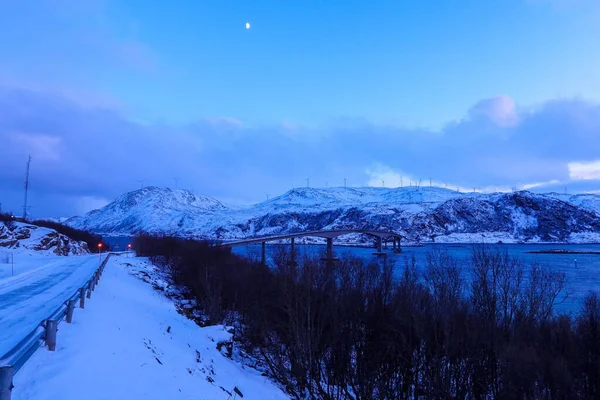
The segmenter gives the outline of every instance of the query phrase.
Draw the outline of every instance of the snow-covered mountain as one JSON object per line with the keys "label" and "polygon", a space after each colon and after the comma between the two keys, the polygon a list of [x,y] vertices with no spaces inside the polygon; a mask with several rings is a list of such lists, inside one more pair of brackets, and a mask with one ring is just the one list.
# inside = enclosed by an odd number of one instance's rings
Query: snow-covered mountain
{"label": "snow-covered mountain", "polygon": [[147,187],[135,191],[123,194],[114,201],[101,209],[92,211],[84,216],[68,219],[65,223],[70,226],[83,228],[90,231],[107,233],[119,235],[146,232],[176,234],[187,236],[193,235],[198,227],[198,222],[202,220],[225,214],[233,209],[215,199],[205,196],[198,196],[186,190],[174,190],[166,188]]}
{"label": "snow-covered mountain", "polygon": [[89,252],[87,243],[74,240],[52,229],[26,223],[13,221],[9,222],[0,222],[0,251],[3,249],[33,251],[38,252],[43,254],[65,256],[86,254]]}
{"label": "snow-covered mountain", "polygon": [[198,197],[187,191],[149,187],[122,195],[111,204],[80,217],[71,218],[66,223],[74,227],[108,235],[129,235],[142,232],[172,234],[184,237],[206,238],[224,240],[308,230],[354,228],[382,229],[393,230],[405,236],[408,241],[462,242],[481,241],[482,237],[509,242],[521,241],[568,242],[600,242],[600,196],[591,194],[574,195],[534,194],[526,191],[510,193],[465,193],[437,187],[413,187],[398,188],[296,188],[270,200],[245,208],[233,208],[208,197]]}

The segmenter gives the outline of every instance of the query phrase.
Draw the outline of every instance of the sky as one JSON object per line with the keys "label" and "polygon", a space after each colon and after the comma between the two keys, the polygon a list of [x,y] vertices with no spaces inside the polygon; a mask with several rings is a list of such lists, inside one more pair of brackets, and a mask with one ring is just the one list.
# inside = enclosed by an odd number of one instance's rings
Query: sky
{"label": "sky", "polygon": [[461,190],[500,191],[519,189],[576,193],[600,191],[600,37],[600,3],[595,0],[462,0],[286,1],[242,0],[155,2],[139,0],[0,0],[0,201],[2,210],[22,214],[26,162],[31,154],[29,214],[37,218],[81,215],[143,185],[183,188],[236,205],[256,203],[309,182],[311,187],[342,186],[398,186],[421,180]]}

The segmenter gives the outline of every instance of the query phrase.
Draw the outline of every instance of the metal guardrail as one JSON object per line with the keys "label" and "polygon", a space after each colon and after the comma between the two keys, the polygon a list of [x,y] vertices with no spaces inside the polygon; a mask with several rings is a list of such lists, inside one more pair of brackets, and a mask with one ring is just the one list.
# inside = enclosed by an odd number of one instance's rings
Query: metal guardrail
{"label": "metal guardrail", "polygon": [[86,296],[89,299],[96,286],[111,255],[116,253],[109,253],[89,280],[70,297],[55,311],[46,319],[42,320],[39,325],[27,335],[15,346],[0,358],[0,400],[10,400],[13,387],[13,377],[22,367],[25,363],[35,352],[41,346],[46,345],[50,351],[54,351],[56,344],[57,325],[65,319],[67,323],[71,323],[76,301],[79,300],[79,307],[84,308]]}

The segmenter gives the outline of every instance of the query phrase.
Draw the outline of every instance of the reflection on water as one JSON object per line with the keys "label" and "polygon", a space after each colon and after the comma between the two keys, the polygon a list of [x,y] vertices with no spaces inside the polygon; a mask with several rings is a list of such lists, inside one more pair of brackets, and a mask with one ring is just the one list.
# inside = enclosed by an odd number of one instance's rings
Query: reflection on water
{"label": "reflection on water", "polygon": [[[600,245],[594,244],[577,245],[555,244],[490,244],[489,248],[506,250],[512,255],[518,257],[526,267],[536,263],[544,267],[566,273],[568,297],[557,309],[564,311],[577,311],[582,298],[591,290],[600,291],[600,278],[598,274],[600,270],[600,255],[590,254],[533,254],[528,252],[541,250],[558,249],[581,252],[600,252]],[[408,260],[415,259],[417,268],[422,271],[426,263],[426,254],[432,250],[437,249],[446,251],[456,259],[463,270],[464,276],[468,279],[470,268],[470,254],[473,245],[463,244],[428,244],[421,247],[404,247],[401,254],[395,254],[388,248],[388,262],[393,263],[397,272],[401,272]],[[362,258],[367,261],[374,260],[373,248],[334,246],[334,254],[338,257],[348,253]],[[325,254],[325,245],[297,245],[296,248],[300,256],[306,255],[315,256]],[[259,259],[261,254],[261,245],[238,246],[233,249],[234,253]],[[274,248],[287,245],[267,245],[267,262],[271,261],[270,257]]]}

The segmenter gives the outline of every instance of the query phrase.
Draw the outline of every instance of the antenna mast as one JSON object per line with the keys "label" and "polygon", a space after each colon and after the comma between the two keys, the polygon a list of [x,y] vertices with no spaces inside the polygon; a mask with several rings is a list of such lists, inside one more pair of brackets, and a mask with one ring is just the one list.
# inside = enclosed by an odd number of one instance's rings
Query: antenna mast
{"label": "antenna mast", "polygon": [[28,197],[29,181],[29,174],[30,168],[31,156],[29,155],[26,169],[26,173],[24,187],[25,191],[24,198],[23,215],[23,219],[26,220],[27,218],[27,201]]}

